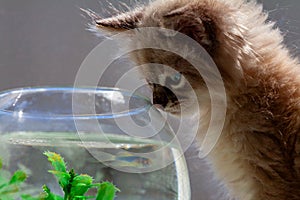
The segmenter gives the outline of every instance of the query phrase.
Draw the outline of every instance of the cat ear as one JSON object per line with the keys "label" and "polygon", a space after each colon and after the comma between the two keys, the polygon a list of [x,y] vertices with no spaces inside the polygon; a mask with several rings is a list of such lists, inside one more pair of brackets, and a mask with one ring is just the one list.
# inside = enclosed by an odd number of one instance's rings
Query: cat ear
{"label": "cat ear", "polygon": [[177,16],[183,15],[188,9],[189,8],[189,4],[188,4],[184,6],[171,11],[164,15],[163,17],[167,18]]}
{"label": "cat ear", "polygon": [[209,52],[212,47],[213,43],[212,39],[213,39],[215,34],[214,25],[210,19],[208,17],[202,16],[201,17],[192,10],[191,6],[188,4],[184,6],[171,11],[164,15],[163,26],[165,28],[174,30],[184,34],[190,37],[196,41],[200,44]]}
{"label": "cat ear", "polygon": [[143,16],[143,8],[139,8],[132,11],[123,13],[113,17],[107,18],[103,18],[97,17],[99,18],[94,18],[94,21],[96,25],[96,27],[102,30],[106,31],[110,33],[116,33],[124,31],[133,29],[137,27],[137,25],[142,18]]}

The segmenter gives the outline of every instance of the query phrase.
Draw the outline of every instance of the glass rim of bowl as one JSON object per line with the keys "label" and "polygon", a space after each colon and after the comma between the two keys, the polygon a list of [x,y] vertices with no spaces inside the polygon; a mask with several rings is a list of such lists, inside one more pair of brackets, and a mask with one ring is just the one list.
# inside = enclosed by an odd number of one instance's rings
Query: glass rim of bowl
{"label": "glass rim of bowl", "polygon": [[[60,115],[58,114],[51,115],[41,114],[33,114],[26,112],[22,113],[22,118],[36,118],[61,120],[64,119],[72,119],[76,120],[76,119],[80,120],[85,119],[104,119],[117,118],[126,116],[130,116],[142,113],[146,111],[153,106],[152,105],[150,100],[147,97],[140,95],[134,93],[127,90],[118,88],[110,87],[69,87],[61,86],[63,87],[57,86],[43,86],[39,87],[24,87],[16,88],[0,91],[0,99],[6,96],[16,93],[30,93],[39,92],[52,91],[85,92],[89,92],[95,94],[103,92],[121,92],[124,96],[132,98],[132,97],[140,100],[144,102],[144,105],[132,109],[128,109],[118,112],[114,113],[94,114],[95,113],[90,114],[86,114],[82,115],[73,113]],[[9,115],[13,115],[17,113],[16,111],[8,110],[3,108],[0,100],[0,115],[2,114]]]}

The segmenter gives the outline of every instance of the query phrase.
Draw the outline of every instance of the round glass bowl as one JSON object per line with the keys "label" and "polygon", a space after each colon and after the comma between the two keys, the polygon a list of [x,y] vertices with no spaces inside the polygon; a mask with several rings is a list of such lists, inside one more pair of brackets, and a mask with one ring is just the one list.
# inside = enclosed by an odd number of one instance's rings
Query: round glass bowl
{"label": "round glass bowl", "polygon": [[[22,194],[38,195],[42,190],[42,185],[47,185],[53,193],[64,195],[53,173],[48,172],[53,169],[43,152],[55,152],[63,157],[68,169],[72,169],[79,174],[87,174],[93,177],[95,182],[108,181],[112,182],[121,190],[117,194],[116,200],[186,200],[190,199],[190,190],[188,174],[184,158],[178,142],[175,135],[162,116],[151,104],[146,98],[117,89],[109,88],[23,88],[0,93],[0,156],[3,165],[0,174],[0,196],[1,194],[1,180],[3,184],[17,170],[24,171],[28,177],[26,181],[20,185],[19,191],[11,192],[12,199],[21,199]],[[91,190],[87,195],[91,196],[95,195]]]}

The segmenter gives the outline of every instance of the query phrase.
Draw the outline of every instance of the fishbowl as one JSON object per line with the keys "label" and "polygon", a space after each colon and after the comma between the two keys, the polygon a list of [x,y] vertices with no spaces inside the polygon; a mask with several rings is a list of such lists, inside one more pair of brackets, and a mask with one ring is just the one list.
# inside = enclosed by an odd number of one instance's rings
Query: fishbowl
{"label": "fishbowl", "polygon": [[[190,189],[188,173],[182,150],[176,136],[162,115],[150,102],[147,98],[123,90],[112,88],[48,88],[24,88],[0,92],[0,200],[6,200],[15,199],[19,200],[47,199],[52,195],[53,199],[90,199],[109,200],[113,198],[117,200],[190,200]],[[111,188],[103,183],[109,183],[115,187]],[[115,195],[108,195],[113,189]]]}

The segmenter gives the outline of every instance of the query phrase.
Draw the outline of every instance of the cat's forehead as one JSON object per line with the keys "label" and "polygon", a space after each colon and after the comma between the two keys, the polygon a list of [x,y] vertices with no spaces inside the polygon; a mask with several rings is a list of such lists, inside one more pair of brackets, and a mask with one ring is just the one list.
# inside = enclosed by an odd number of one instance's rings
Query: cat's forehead
{"label": "cat's forehead", "polygon": [[179,55],[174,52],[170,51],[166,51],[157,49],[152,49],[147,51],[143,50],[140,50],[140,52],[135,52],[135,55],[133,55],[137,60],[140,66],[141,65],[145,65],[145,70],[147,73],[151,73],[160,74],[170,75],[174,74],[178,72],[183,73],[185,73],[192,70],[192,72],[194,68],[192,65],[184,56],[185,55]]}
{"label": "cat's forehead", "polygon": [[150,63],[142,66],[141,68],[144,74],[150,75],[150,76],[154,77],[169,76],[173,75],[177,73],[180,73],[180,71],[173,68],[167,65],[156,63]]}

